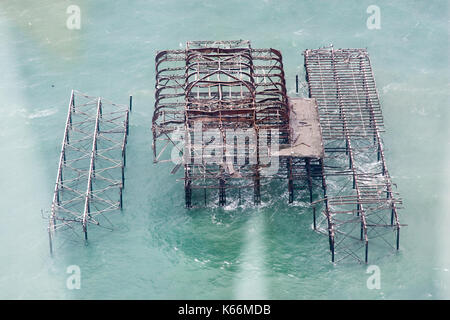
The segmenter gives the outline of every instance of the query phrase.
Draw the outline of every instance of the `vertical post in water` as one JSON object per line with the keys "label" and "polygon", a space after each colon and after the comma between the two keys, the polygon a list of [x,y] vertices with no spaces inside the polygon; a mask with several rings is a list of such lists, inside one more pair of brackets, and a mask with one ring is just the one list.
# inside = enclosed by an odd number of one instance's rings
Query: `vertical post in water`
{"label": "vertical post in water", "polygon": [[[88,174],[88,178],[87,189],[85,195],[85,200],[83,216],[82,222],[83,230],[85,236],[85,240],[88,241],[87,230],[88,219],[90,216],[90,201],[93,195],[92,193],[93,187],[93,180],[95,173],[95,157],[97,153],[97,140],[99,133],[100,129],[99,125],[101,114],[101,107],[102,105],[101,98],[98,98],[97,105],[97,111],[94,130],[93,137],[92,147],[90,157],[90,165]],[[123,173],[123,165],[122,167],[122,175]]]}
{"label": "vertical post in water", "polygon": [[122,193],[122,187],[119,187],[119,195],[120,197],[119,204],[121,211],[123,208]]}
{"label": "vertical post in water", "polygon": [[71,97],[72,109],[75,114],[76,109],[75,111],[75,98],[74,91],[73,89],[71,93]]}
{"label": "vertical post in water", "polygon": [[125,145],[127,141],[127,137],[129,134],[129,111],[126,112],[125,127],[125,132],[124,143]]}
{"label": "vertical post in water", "polygon": [[260,181],[259,170],[256,170],[256,173],[254,179],[254,201],[255,205],[259,205],[261,201],[260,190]]}
{"label": "vertical post in water", "polygon": [[364,230],[364,226],[363,222],[361,222],[360,233],[360,240],[363,240]]}
{"label": "vertical post in water", "polygon": [[186,208],[191,208],[191,182],[188,178],[186,181],[185,179],[185,204]]}
{"label": "vertical post in water", "polygon": [[221,206],[225,206],[226,202],[225,185],[225,180],[223,179],[219,179],[219,205]]}
{"label": "vertical post in water", "polygon": [[289,157],[287,162],[288,180],[288,185],[289,199],[289,203],[292,203],[293,201],[294,196],[293,191],[293,186],[292,167],[292,157]]}
{"label": "vertical post in water", "polygon": [[296,75],[296,92],[298,95],[299,91],[299,86],[298,79],[298,75]]}
{"label": "vertical post in water", "polygon": [[[256,163],[254,169],[254,203],[255,205],[259,205],[261,201],[260,186],[260,164],[259,143],[259,132],[257,128],[256,130]],[[254,116],[256,117],[256,112]]]}
{"label": "vertical post in water", "polygon": [[88,239],[87,230],[87,225],[83,225],[83,230],[85,237],[85,241],[89,240]]}
{"label": "vertical post in water", "polygon": [[331,247],[332,259],[332,263],[336,262],[335,261],[335,248],[334,241],[335,240],[331,241]]}
{"label": "vertical post in water", "polygon": [[129,98],[129,109],[131,113],[132,110],[132,95],[130,95]]}
{"label": "vertical post in water", "polygon": [[367,265],[368,261],[368,242],[366,239],[365,246],[365,262]]}
{"label": "vertical post in water", "polygon": [[49,245],[50,255],[53,256],[52,238],[51,232],[51,228],[49,226],[48,230],[49,240]]}
{"label": "vertical post in water", "polygon": [[[308,158],[305,159],[306,165],[307,177],[308,181],[308,185],[310,201],[310,204],[312,204],[313,200],[312,180],[311,175],[311,160]],[[316,229],[316,214],[315,207],[313,207],[313,225],[315,231]]]}
{"label": "vertical post in water", "polygon": [[122,182],[122,186],[124,189],[124,183],[125,179],[124,172],[124,167],[123,164],[121,168]]}

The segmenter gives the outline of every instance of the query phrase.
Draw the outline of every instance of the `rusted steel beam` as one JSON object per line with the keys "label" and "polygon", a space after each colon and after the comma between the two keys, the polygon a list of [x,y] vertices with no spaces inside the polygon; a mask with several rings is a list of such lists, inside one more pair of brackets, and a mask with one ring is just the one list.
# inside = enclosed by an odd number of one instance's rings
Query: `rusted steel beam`
{"label": "rusted steel beam", "polygon": [[94,130],[93,137],[92,148],[90,158],[90,164],[89,169],[87,186],[85,198],[84,212],[83,213],[82,224],[85,240],[87,240],[87,226],[88,220],[90,213],[90,205],[89,201],[93,196],[92,190],[93,186],[92,187],[93,182],[95,166],[94,164],[97,151],[97,139],[100,128],[99,124],[101,115],[101,100],[99,97],[97,104],[97,111]]}
{"label": "rusted steel beam", "polygon": [[71,124],[71,119],[72,111],[74,104],[74,91],[72,90],[70,98],[68,111],[66,123],[61,148],[60,157],[58,166],[57,175],[54,191],[52,204],[51,209],[51,215],[49,221],[49,225],[48,229],[49,237],[50,252],[52,255],[53,251],[52,238],[55,231],[56,225],[56,206],[58,206],[60,201],[59,196],[59,190],[61,185],[62,179],[63,162],[65,162],[65,147],[68,142],[69,136],[69,128]]}

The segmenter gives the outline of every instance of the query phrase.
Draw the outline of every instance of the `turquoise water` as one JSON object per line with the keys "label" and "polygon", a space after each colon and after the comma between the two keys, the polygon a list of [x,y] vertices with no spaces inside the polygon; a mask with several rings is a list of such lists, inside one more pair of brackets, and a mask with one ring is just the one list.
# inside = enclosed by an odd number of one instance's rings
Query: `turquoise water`
{"label": "turquoise water", "polygon": [[[0,3],[0,192],[0,298],[15,299],[43,298],[70,299],[202,299],[266,298],[271,299],[356,299],[429,299],[450,298],[449,206],[450,182],[448,19],[448,1],[344,1],[285,1],[100,1],[4,1]],[[389,170],[404,200],[401,221],[410,225],[402,229],[400,253],[375,262],[381,269],[381,290],[368,290],[366,266],[357,264],[331,265],[326,238],[311,231],[311,212],[298,201],[297,206],[287,206],[287,194],[275,199],[266,192],[262,195],[263,205],[258,208],[249,205],[186,211],[182,184],[169,174],[170,165],[153,165],[150,147],[154,89],[154,56],[157,50],[179,48],[188,40],[239,39],[250,39],[254,48],[272,47],[282,50],[289,94],[295,91],[295,74],[303,75],[302,50],[332,44],[336,47],[367,47],[371,56],[386,124],[385,144]],[[48,252],[47,223],[39,212],[50,208],[68,101],[71,88],[126,104],[132,94],[134,105],[131,117],[123,211],[111,218],[117,229],[106,235],[90,236],[89,246],[78,244],[66,245],[51,259]],[[66,9],[71,3],[81,7],[81,30],[68,30]],[[381,30],[368,30],[366,8],[371,4],[379,5],[381,12]],[[81,270],[81,290],[68,290],[66,267],[77,264]]]}

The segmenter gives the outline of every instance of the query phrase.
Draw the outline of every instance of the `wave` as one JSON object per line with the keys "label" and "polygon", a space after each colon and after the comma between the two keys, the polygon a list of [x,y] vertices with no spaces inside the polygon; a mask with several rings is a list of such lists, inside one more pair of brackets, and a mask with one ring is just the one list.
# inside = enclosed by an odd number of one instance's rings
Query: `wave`
{"label": "wave", "polygon": [[32,113],[27,116],[28,120],[29,119],[41,118],[50,116],[56,113],[57,111],[57,109],[55,108],[50,108],[48,109],[40,110]]}

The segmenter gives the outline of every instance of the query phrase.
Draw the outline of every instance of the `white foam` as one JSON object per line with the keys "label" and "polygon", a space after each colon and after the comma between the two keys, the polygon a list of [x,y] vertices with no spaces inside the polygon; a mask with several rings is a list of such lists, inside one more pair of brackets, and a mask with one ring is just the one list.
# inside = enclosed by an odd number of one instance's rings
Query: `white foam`
{"label": "white foam", "polygon": [[40,110],[32,113],[27,116],[28,120],[29,119],[41,118],[50,116],[56,113],[57,112],[56,108],[47,108],[49,109]]}

